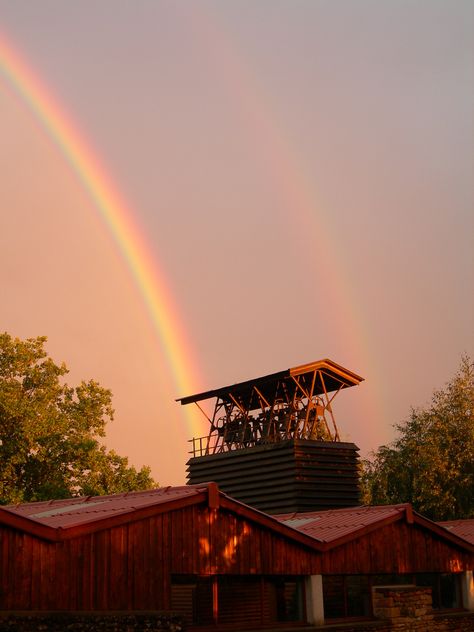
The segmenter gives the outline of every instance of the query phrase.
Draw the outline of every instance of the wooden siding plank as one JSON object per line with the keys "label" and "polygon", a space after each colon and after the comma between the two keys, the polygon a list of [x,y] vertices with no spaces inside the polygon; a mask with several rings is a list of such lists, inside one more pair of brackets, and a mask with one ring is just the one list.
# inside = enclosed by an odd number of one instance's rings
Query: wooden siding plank
{"label": "wooden siding plank", "polygon": [[[57,588],[54,581],[55,561],[54,556],[56,546],[54,544],[47,542],[42,542],[40,548],[40,555],[41,571],[40,575],[41,589],[41,609],[44,610],[54,609],[55,603],[57,599],[56,592]],[[64,591],[64,586],[62,588]]]}
{"label": "wooden siding plank", "polygon": [[209,575],[211,566],[210,555],[210,550],[211,544],[210,539],[209,518],[210,510],[207,508],[200,508],[198,518],[199,549],[199,575]]}
{"label": "wooden siding plank", "polygon": [[109,596],[109,572],[108,563],[109,551],[108,546],[110,541],[108,531],[103,531],[98,533],[97,532],[96,545],[96,554],[98,563],[97,568],[96,591],[98,608],[104,610],[108,610]]}
{"label": "wooden siding plank", "polygon": [[162,515],[156,517],[155,526],[156,552],[155,564],[156,578],[156,593],[155,591],[156,608],[160,609],[164,609],[163,579],[164,573],[163,550],[162,541],[163,543],[163,527],[162,525],[163,519]]}
{"label": "wooden siding plank", "polygon": [[137,603],[139,609],[149,609],[149,591],[150,565],[146,558],[148,542],[147,538],[148,532],[146,521],[142,521],[135,524],[137,532],[137,567],[139,591],[136,595]]}
{"label": "wooden siding plank", "polygon": [[24,571],[20,574],[18,586],[18,598],[22,600],[27,599],[31,591],[31,573],[26,570],[31,568],[32,557],[31,542],[27,535],[19,533],[16,553],[17,559],[15,566],[20,562],[24,567]]}
{"label": "wooden siding plank", "polygon": [[122,610],[126,609],[125,592],[124,587],[127,581],[125,564],[126,554],[126,527],[122,526],[111,529],[110,536],[110,576],[109,599],[109,608],[116,610]]}
{"label": "wooden siding plank", "polygon": [[171,527],[172,545],[172,572],[183,574],[185,571],[185,558],[186,552],[185,547],[185,543],[191,535],[190,533],[192,526],[185,519],[186,514],[184,510],[172,512],[170,515],[172,528]]}
{"label": "wooden siding plank", "polygon": [[[94,584],[95,580],[94,569],[94,559],[95,555],[94,548],[94,540],[92,535],[88,535],[86,539],[87,543],[84,550],[85,554],[85,568],[87,573],[84,578],[86,585],[84,593],[85,598],[84,607],[85,610],[92,610],[93,606]],[[90,579],[87,581],[87,577]]]}
{"label": "wooden siding plank", "polygon": [[169,514],[163,514],[163,568],[162,583],[163,591],[162,596],[164,609],[169,609],[171,601],[171,527],[169,518]]}
{"label": "wooden siding plank", "polygon": [[131,523],[129,529],[129,536],[132,542],[133,551],[132,556],[130,559],[131,564],[130,569],[133,576],[132,608],[133,609],[138,611],[141,607],[141,602],[143,595],[143,575],[141,553],[141,544],[140,531],[139,527],[142,523]]}
{"label": "wooden siding plank", "polygon": [[198,523],[198,511],[199,511],[197,506],[193,506],[191,509],[192,513],[190,519],[192,525],[194,525],[190,529],[190,537],[187,543],[192,547],[192,552],[189,559],[191,562],[188,572],[196,575],[199,571],[199,535],[197,527]]}
{"label": "wooden siding plank", "polygon": [[125,602],[127,610],[133,610],[134,581],[134,567],[133,563],[134,555],[134,541],[132,529],[131,530],[132,524],[126,524],[126,531],[127,535],[126,540],[127,562],[127,580],[126,584],[127,590]]}
{"label": "wooden siding plank", "polygon": [[154,516],[148,520],[148,547],[149,563],[151,566],[149,578],[149,597],[150,609],[157,609],[157,590],[160,573],[160,569],[153,565],[157,558],[156,522],[156,517]]}
{"label": "wooden siding plank", "polygon": [[[31,594],[30,609],[40,609],[40,594],[41,588],[40,565],[40,549],[41,543],[37,538],[31,537],[32,560],[31,577]],[[9,577],[15,577],[15,572],[13,569],[13,574]]]}

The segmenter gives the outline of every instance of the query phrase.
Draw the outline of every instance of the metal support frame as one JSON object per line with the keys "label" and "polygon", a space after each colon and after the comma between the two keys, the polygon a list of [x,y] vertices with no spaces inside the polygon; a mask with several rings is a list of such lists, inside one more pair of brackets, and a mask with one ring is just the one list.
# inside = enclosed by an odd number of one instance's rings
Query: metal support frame
{"label": "metal support frame", "polygon": [[193,446],[191,453],[195,456],[204,456],[292,439],[304,439],[336,442],[341,440],[332,408],[332,402],[344,385],[343,380],[337,389],[329,395],[326,386],[324,369],[318,368],[301,375],[293,375],[276,381],[273,397],[264,396],[257,385],[252,385],[246,400],[229,392],[217,397],[212,415],[208,416],[199,404],[195,402],[210,424],[208,436],[192,440]]}

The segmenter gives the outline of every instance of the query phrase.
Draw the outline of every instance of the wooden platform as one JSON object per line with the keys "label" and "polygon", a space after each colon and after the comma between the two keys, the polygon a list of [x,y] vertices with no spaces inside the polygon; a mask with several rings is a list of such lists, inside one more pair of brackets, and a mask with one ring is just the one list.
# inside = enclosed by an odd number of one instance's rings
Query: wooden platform
{"label": "wooden platform", "polygon": [[355,506],[359,505],[358,470],[358,448],[354,443],[316,441],[295,439],[205,456],[191,458],[187,464],[188,485],[212,481],[217,482],[221,490],[240,501],[271,514],[312,511]]}

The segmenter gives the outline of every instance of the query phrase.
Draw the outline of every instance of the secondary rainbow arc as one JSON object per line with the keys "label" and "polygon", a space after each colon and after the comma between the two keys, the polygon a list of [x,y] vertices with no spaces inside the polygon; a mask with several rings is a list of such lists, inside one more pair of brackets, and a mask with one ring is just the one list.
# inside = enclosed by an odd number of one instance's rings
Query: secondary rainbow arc
{"label": "secondary rainbow arc", "polygon": [[[317,242],[317,247],[306,250],[308,263],[317,269],[323,261],[328,272],[327,279],[322,275],[321,298],[333,305],[330,316],[338,335],[345,343],[348,357],[364,359],[364,374],[368,379],[377,381],[378,372],[363,307],[357,299],[352,286],[350,265],[339,245],[330,220],[330,209],[321,206],[318,194],[305,171],[297,151],[272,105],[272,98],[267,94],[244,50],[233,41],[232,32],[219,17],[218,11],[207,10],[202,6],[197,9],[193,6],[193,33],[200,38],[200,43],[207,51],[209,62],[219,73],[223,86],[240,106],[240,113],[258,141],[251,156],[267,168],[279,193],[284,200],[299,230],[306,238],[310,235],[324,235]],[[365,415],[376,422],[389,416],[382,398],[379,386],[365,406]]]}

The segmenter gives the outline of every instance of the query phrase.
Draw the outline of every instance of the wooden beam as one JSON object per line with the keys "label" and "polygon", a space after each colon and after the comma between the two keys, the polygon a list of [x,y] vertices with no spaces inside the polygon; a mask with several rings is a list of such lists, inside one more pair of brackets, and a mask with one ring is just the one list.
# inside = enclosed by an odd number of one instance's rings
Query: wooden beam
{"label": "wooden beam", "polygon": [[208,505],[210,509],[218,509],[220,504],[219,499],[220,501],[220,494],[219,489],[217,483],[213,482],[209,482],[207,486],[208,490]]}

